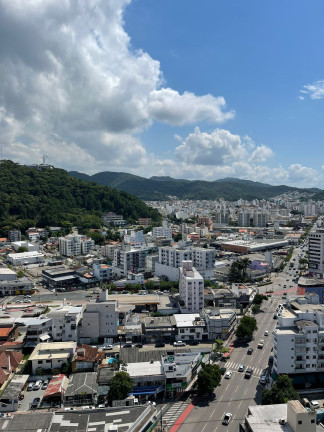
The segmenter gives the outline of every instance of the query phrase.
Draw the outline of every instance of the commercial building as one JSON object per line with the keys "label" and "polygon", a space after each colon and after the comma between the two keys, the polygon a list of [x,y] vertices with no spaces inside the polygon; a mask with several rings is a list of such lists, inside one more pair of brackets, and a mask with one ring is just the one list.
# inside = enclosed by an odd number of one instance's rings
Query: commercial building
{"label": "commercial building", "polygon": [[267,432],[316,432],[316,411],[304,407],[299,401],[295,400],[293,401],[288,401],[287,404],[264,405],[248,406],[248,414],[247,414],[244,421],[240,425],[239,432],[258,432],[262,431]]}
{"label": "commercial building", "polygon": [[324,279],[320,279],[313,277],[307,277],[303,276],[298,279],[297,294],[303,296],[308,295],[313,293],[317,295],[318,295],[320,304],[324,304]]}
{"label": "commercial building", "polygon": [[309,272],[315,276],[322,278],[324,277],[324,228],[320,228],[315,231],[311,231],[309,234],[308,245],[308,266]]}
{"label": "commercial building", "polygon": [[77,277],[74,270],[70,270],[63,267],[57,267],[57,268],[42,270],[42,279],[45,285],[51,288],[59,288],[68,287],[79,283],[79,277]]}
{"label": "commercial building", "polygon": [[180,275],[179,282],[180,308],[183,313],[195,313],[200,311],[204,306],[204,279],[198,272],[193,265],[192,261],[183,261],[179,271]]}
{"label": "commercial building", "polygon": [[34,282],[25,277],[21,278],[12,280],[0,280],[0,297],[16,295],[27,294],[32,294],[34,291]]}
{"label": "commercial building", "polygon": [[225,241],[221,243],[221,249],[224,250],[233,252],[246,254],[251,253],[273,249],[287,247],[290,243],[286,240],[270,240],[268,241],[262,240],[262,242],[251,241],[239,240],[235,240],[231,241]]}
{"label": "commercial building", "polygon": [[39,343],[34,350],[30,356],[29,360],[32,364],[32,373],[37,375],[36,368],[49,369],[60,369],[63,364],[69,363],[72,359],[74,352],[76,348],[76,342],[54,342],[52,343]]}
{"label": "commercial building", "polygon": [[133,363],[129,363],[125,366],[121,366],[121,371],[127,372],[130,376],[132,378],[133,384],[132,394],[135,396],[146,395],[156,395],[159,393],[164,392],[165,388],[165,375],[161,361],[150,360],[146,362]]}
{"label": "commercial building", "polygon": [[176,314],[171,317],[171,321],[174,325],[176,329],[175,338],[178,342],[179,340],[183,341],[188,342],[196,340],[199,341],[208,339],[208,332],[206,328],[206,322],[202,318],[199,313],[194,314],[192,313],[186,313],[184,314]]}
{"label": "commercial building", "polygon": [[236,324],[236,313],[235,309],[204,308],[201,312],[201,316],[205,323],[206,328],[208,336],[208,339],[213,341],[217,339],[227,340],[232,333],[234,332]]}
{"label": "commercial building", "polygon": [[106,225],[113,224],[113,225],[122,226],[126,225],[126,221],[124,220],[122,215],[117,215],[116,213],[112,212],[107,212],[103,217],[103,219]]}
{"label": "commercial building", "polygon": [[9,263],[15,266],[22,266],[32,264],[38,264],[43,262],[44,260],[44,255],[41,253],[37,251],[29,251],[31,252],[14,253],[8,254],[7,258]]}

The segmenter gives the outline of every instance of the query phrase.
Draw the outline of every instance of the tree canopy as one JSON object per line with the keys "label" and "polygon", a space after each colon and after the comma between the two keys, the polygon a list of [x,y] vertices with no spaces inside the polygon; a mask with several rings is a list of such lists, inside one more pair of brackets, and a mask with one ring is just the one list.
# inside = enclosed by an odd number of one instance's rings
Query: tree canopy
{"label": "tree canopy", "polygon": [[203,394],[209,394],[213,393],[215,388],[220,385],[221,379],[221,372],[220,367],[216,364],[202,364],[202,368],[198,374],[197,382],[198,386],[198,394],[202,395]]}
{"label": "tree canopy", "polygon": [[117,400],[121,400],[125,399],[132,390],[133,386],[132,380],[130,376],[127,372],[122,371],[117,373],[116,373],[111,380],[109,386],[110,388],[108,394],[108,398],[110,401]]}
{"label": "tree canopy", "polygon": [[39,170],[7,161],[0,161],[0,180],[1,184],[0,199],[0,235],[6,235],[9,229],[16,228],[25,231],[28,227],[35,226],[43,227],[50,226],[59,226],[63,228],[70,228],[75,225],[81,229],[94,228],[100,228],[103,224],[102,215],[109,211],[122,215],[126,219],[135,221],[140,217],[150,217],[154,221],[161,221],[161,215],[154,209],[149,207],[137,198],[128,193],[107,187],[73,178],[64,170],[55,168]]}
{"label": "tree canopy", "polygon": [[253,304],[256,305],[261,305],[263,300],[268,300],[268,297],[264,295],[260,294],[256,294],[253,299]]}
{"label": "tree canopy", "polygon": [[262,393],[262,405],[275,404],[281,404],[286,403],[290,400],[300,400],[300,396],[294,389],[292,384],[292,380],[286,375],[280,375],[273,385],[271,389],[272,390],[264,389]]}
{"label": "tree canopy", "polygon": [[238,283],[247,281],[249,279],[247,275],[247,269],[248,265],[252,262],[247,258],[242,258],[244,259],[239,259],[233,262],[230,268],[229,278],[230,282]]}
{"label": "tree canopy", "polygon": [[251,340],[253,335],[253,331],[257,330],[257,323],[255,318],[247,316],[244,316],[240,321],[240,323],[236,330],[236,335],[237,339],[242,340]]}

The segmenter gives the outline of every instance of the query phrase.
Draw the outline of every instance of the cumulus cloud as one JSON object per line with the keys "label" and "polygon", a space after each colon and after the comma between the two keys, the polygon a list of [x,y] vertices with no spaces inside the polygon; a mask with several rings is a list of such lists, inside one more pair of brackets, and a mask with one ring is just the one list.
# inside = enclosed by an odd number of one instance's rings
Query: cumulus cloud
{"label": "cumulus cloud", "polygon": [[252,153],[249,159],[250,162],[257,163],[261,163],[265,162],[269,159],[273,157],[274,155],[273,151],[268,147],[262,144],[256,148],[255,149]]}
{"label": "cumulus cloud", "polygon": [[247,155],[247,151],[245,146],[239,135],[235,135],[224,129],[217,129],[210,133],[202,132],[197,126],[193,133],[189,134],[176,149],[175,152],[178,160],[193,164],[210,165],[225,165],[231,163],[236,160],[244,159]]}
{"label": "cumulus cloud", "polygon": [[[303,94],[306,94],[310,96],[311,99],[323,99],[324,97],[324,80],[320,80],[318,81],[313,82],[315,83],[304,85],[303,88],[299,91]],[[304,99],[304,96],[302,96],[298,97],[302,100]]]}
{"label": "cumulus cloud", "polygon": [[[52,136],[56,137],[56,152],[51,163],[65,165],[65,151],[71,152],[71,157],[77,146],[89,155],[89,165],[84,165],[84,170],[91,170],[91,158],[100,156],[99,162],[106,158],[108,162],[119,164],[122,159],[127,165],[134,160],[135,148],[141,155],[145,150],[134,135],[150,125],[154,119],[171,125],[183,125],[206,120],[214,123],[223,122],[233,117],[233,111],[227,111],[224,98],[210,95],[200,96],[187,92],[181,94],[175,90],[163,87],[164,81],[159,61],[154,59],[146,52],[132,49],[129,36],[124,29],[123,12],[131,0],[86,0],[72,1],[36,0],[26,2],[0,0],[0,116],[0,133],[7,138],[7,152],[11,157],[21,159],[24,147],[27,156],[46,148]],[[17,142],[24,144],[17,154]],[[32,146],[32,152],[27,155],[28,147]]]}

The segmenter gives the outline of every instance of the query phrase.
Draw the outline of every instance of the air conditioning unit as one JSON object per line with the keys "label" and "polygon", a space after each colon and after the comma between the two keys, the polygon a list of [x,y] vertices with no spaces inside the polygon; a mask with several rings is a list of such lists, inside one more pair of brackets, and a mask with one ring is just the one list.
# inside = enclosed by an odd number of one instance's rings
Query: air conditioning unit
{"label": "air conditioning unit", "polygon": [[279,419],[279,424],[283,425],[286,424],[287,420],[283,418],[284,419]]}

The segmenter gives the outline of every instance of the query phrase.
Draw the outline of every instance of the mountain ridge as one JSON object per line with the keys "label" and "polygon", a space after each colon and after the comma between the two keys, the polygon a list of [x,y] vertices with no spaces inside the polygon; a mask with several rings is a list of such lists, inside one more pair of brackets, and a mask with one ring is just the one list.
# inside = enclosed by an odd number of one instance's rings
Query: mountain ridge
{"label": "mountain ridge", "polygon": [[167,176],[154,176],[150,178],[146,178],[122,172],[113,172],[107,171],[94,174],[90,176],[86,174],[73,171],[68,174],[85,180],[116,188],[132,194],[143,200],[164,200],[174,196],[180,199],[216,199],[223,198],[229,201],[235,201],[239,199],[251,200],[254,199],[268,199],[286,192],[290,192],[297,191],[312,194],[320,194],[324,191],[314,188],[311,189],[299,188],[283,185],[274,186],[269,184],[234,178],[227,178],[210,181],[202,180],[193,180],[177,179]]}

